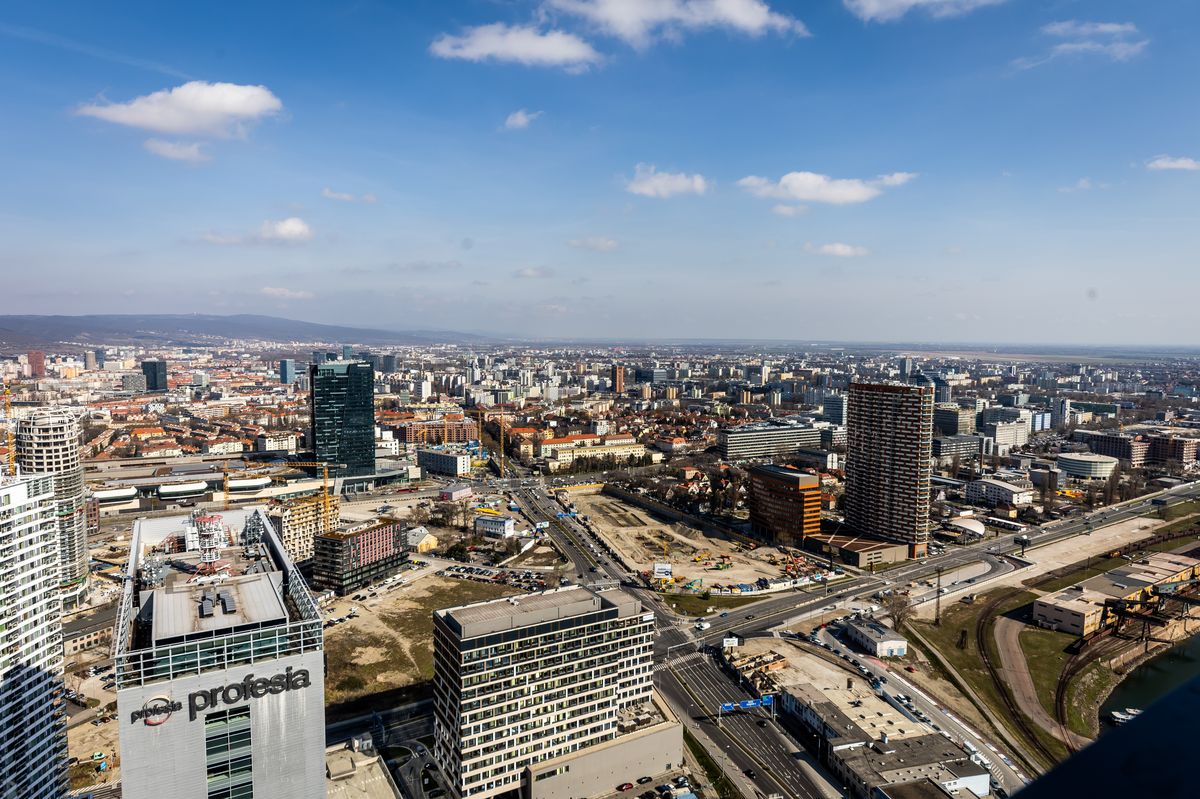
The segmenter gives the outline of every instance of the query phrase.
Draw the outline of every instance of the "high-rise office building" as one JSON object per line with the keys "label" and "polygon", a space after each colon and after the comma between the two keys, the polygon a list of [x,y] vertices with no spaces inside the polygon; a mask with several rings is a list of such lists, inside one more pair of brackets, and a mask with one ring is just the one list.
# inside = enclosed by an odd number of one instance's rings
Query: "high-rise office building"
{"label": "high-rise office building", "polygon": [[147,389],[147,383],[146,376],[141,373],[127,373],[122,376],[122,390],[135,393],[144,393]]}
{"label": "high-rise office building", "polygon": [[41,351],[31,351],[27,353],[27,360],[31,378],[42,378],[46,376],[45,361],[45,354]]}
{"label": "high-rise office building", "polygon": [[652,640],[654,618],[636,598],[619,590],[599,590],[573,586],[550,591],[442,610],[434,612],[434,681],[435,757],[456,799],[516,795],[529,798],[593,796],[611,792],[614,775],[660,774],[681,761],[681,726],[652,699]]}
{"label": "high-rise office building", "polygon": [[325,798],[323,632],[317,606],[261,506],[209,515],[199,511],[191,515],[138,520],[133,531],[127,575],[114,629],[114,659],[122,775],[122,795],[127,799],[317,799]]}
{"label": "high-rise office building", "polygon": [[84,354],[84,366],[85,370],[90,371],[96,370],[98,365],[95,353],[92,351],[86,351]]}
{"label": "high-rise office building", "polygon": [[354,356],[354,351],[352,345],[342,345],[341,350],[341,360],[352,360]]}
{"label": "high-rise office building", "polygon": [[397,370],[398,360],[396,354],[386,354],[382,356],[381,363],[381,371],[388,374],[395,373]]}
{"label": "high-rise office building", "polygon": [[835,425],[844,426],[846,422],[846,396],[842,394],[826,394],[822,403],[822,415],[825,420]]}
{"label": "high-rise office building", "polygon": [[902,357],[899,362],[899,369],[901,380],[907,380],[913,373],[914,365],[912,357]]}
{"label": "high-rise office building", "polygon": [[281,384],[290,385],[296,380],[296,364],[294,359],[281,359],[278,364],[278,379]]}
{"label": "high-rise office building", "polygon": [[367,475],[375,471],[374,401],[374,374],[369,364],[352,361],[332,361],[310,367],[311,442],[318,461],[344,465],[336,472],[344,476]]}
{"label": "high-rise office building", "polygon": [[962,407],[955,403],[941,403],[935,405],[934,414],[934,425],[938,434],[944,436],[965,435],[975,432],[976,426],[976,415],[973,410]]}
{"label": "high-rise office building", "polygon": [[85,599],[88,591],[89,563],[86,527],[86,502],[83,465],[80,456],[81,431],[75,412],[64,408],[38,408],[19,420],[16,431],[16,460],[24,472],[53,475],[55,511],[59,540],[60,581],[63,605],[72,609]]}
{"label": "high-rise office building", "polygon": [[0,569],[0,775],[0,796],[4,799],[60,799],[68,790],[67,768],[66,713],[63,703],[63,654],[57,530],[53,480],[49,475],[29,474],[19,477],[0,477],[0,549],[3,559]]}
{"label": "high-rise office building", "polygon": [[167,363],[162,360],[148,360],[141,363],[141,369],[146,379],[146,390],[150,392],[162,392],[167,390]]}
{"label": "high-rise office building", "polygon": [[753,466],[749,472],[749,493],[748,500],[751,528],[754,533],[764,536],[778,545],[801,546],[806,537],[820,533],[821,511],[821,489],[819,477],[801,471],[773,465]]}
{"label": "high-rise office building", "polygon": [[934,386],[894,383],[852,383],[848,394],[845,499],[845,523],[860,533],[909,543],[910,557],[924,556],[926,550],[929,527],[934,398]]}
{"label": "high-rise office building", "polygon": [[326,359],[324,352],[317,350],[311,351],[310,360],[310,364],[316,364],[323,363]]}
{"label": "high-rise office building", "polygon": [[95,348],[94,353],[97,365],[99,368],[103,368],[106,363],[106,348]]}
{"label": "high-rise office building", "polygon": [[612,366],[611,379],[614,393],[623,394],[625,390],[625,370],[624,365],[616,364]]}
{"label": "high-rise office building", "polygon": [[1072,404],[1070,399],[1063,397],[1052,399],[1051,406],[1051,424],[1056,429],[1060,429],[1064,427],[1069,423],[1072,410]]}

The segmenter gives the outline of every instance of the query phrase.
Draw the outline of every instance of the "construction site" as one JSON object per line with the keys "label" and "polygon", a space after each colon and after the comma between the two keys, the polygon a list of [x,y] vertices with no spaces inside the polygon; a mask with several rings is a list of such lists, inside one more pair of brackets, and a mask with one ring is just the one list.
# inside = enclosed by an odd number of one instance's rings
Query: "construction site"
{"label": "construction site", "polygon": [[655,587],[669,591],[726,593],[733,594],[762,590],[773,584],[795,580],[820,581],[826,574],[825,563],[791,549],[763,545],[751,539],[734,534],[718,535],[681,522],[666,521],[643,509],[606,494],[592,493],[571,496],[579,516],[618,553],[630,569],[644,575]]}

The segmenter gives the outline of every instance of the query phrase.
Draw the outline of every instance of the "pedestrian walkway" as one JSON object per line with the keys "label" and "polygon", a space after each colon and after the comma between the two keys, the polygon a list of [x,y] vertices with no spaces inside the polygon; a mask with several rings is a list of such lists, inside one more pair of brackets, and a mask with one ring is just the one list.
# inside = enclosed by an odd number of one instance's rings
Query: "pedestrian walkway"
{"label": "pedestrian walkway", "polygon": [[1024,654],[1019,641],[1019,635],[1025,624],[1017,620],[1001,616],[995,619],[994,635],[1000,660],[1000,673],[1012,692],[1013,697],[1021,711],[1033,722],[1065,744],[1078,751],[1092,741],[1058,723],[1042,705]]}

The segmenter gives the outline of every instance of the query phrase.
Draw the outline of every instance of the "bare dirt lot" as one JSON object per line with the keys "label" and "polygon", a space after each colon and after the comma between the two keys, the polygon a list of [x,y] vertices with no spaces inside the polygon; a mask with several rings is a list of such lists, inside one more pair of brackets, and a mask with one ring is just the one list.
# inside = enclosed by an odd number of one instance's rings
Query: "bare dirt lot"
{"label": "bare dirt lot", "polygon": [[432,614],[434,610],[519,593],[508,586],[452,579],[427,574],[364,602],[343,599],[321,610],[324,618],[344,618],[355,607],[357,616],[326,630],[327,671],[325,680],[327,715],[332,721],[409,698],[414,687],[432,678]]}
{"label": "bare dirt lot", "polygon": [[[676,584],[682,586],[694,579],[701,579],[703,588],[742,583],[751,584],[761,578],[773,579],[783,576],[782,554],[773,547],[759,547],[751,551],[736,541],[711,536],[689,525],[659,520],[646,511],[604,494],[582,494],[571,497],[578,510],[621,555],[628,565],[636,571],[651,571],[654,563],[671,563]],[[722,562],[730,564],[729,568],[717,569]],[[779,565],[771,564],[772,559],[779,559]]]}

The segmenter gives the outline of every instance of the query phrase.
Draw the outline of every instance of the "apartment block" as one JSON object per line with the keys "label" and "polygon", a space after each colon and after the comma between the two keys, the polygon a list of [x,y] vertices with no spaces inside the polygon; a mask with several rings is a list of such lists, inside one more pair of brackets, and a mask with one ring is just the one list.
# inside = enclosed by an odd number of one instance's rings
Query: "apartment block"
{"label": "apartment block", "polygon": [[928,542],[933,428],[934,386],[893,383],[851,383],[848,395],[845,501],[845,520],[850,528],[860,533],[908,543],[911,557],[924,555]]}
{"label": "apartment block", "polygon": [[331,527],[336,526],[340,517],[341,496],[331,495],[327,499],[319,496],[298,498],[273,507],[267,512],[290,558],[303,569],[311,563],[314,552],[314,541],[316,537],[330,531]]}

